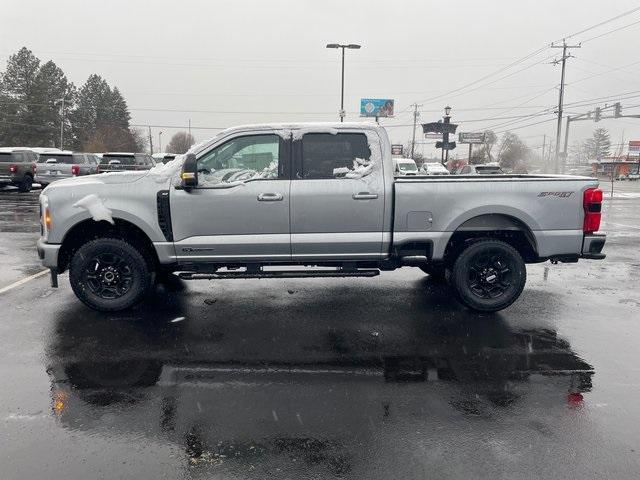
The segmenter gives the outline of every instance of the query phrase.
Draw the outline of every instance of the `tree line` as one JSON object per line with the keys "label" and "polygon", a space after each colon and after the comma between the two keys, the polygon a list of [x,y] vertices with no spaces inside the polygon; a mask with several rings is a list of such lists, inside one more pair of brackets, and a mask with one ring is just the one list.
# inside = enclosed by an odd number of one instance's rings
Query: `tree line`
{"label": "tree line", "polygon": [[[145,135],[130,126],[130,113],[125,99],[117,87],[111,87],[103,77],[93,73],[80,88],[68,80],[64,72],[52,60],[42,63],[28,48],[24,47],[8,58],[5,70],[0,73],[0,146],[26,146],[55,147],[90,152],[119,151],[143,151],[146,146]],[[64,142],[61,146],[61,129]]]}

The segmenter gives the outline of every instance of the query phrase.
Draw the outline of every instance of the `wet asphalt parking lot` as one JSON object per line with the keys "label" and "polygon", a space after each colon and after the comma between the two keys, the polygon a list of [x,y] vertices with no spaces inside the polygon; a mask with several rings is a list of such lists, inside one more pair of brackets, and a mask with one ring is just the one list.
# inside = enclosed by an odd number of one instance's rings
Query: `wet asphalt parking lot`
{"label": "wet asphalt parking lot", "polygon": [[294,478],[440,478],[639,478],[640,469],[640,182],[616,182],[614,199],[605,199],[603,230],[607,231],[606,260],[556,265],[528,265],[528,285],[517,303],[496,315],[475,315],[454,302],[447,288],[432,282],[418,269],[405,269],[368,279],[234,280],[179,283],[158,290],[146,303],[119,315],[90,311],[74,297],[65,274],[53,290],[46,275],[15,284],[41,271],[34,247],[38,234],[37,191],[24,195],[8,189],[0,190],[0,479],[169,478]]}

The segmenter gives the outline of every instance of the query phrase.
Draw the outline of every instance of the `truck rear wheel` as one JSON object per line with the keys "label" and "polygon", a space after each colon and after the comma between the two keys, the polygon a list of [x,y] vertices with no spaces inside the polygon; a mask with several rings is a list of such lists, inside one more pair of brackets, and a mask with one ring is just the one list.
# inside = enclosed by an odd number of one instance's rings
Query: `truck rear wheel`
{"label": "truck rear wheel", "polygon": [[19,191],[22,192],[27,192],[31,191],[33,182],[33,178],[29,175],[24,175],[24,177],[22,181],[15,186],[17,186]]}
{"label": "truck rear wheel", "polygon": [[142,253],[132,245],[122,240],[114,238],[103,238],[88,242],[75,252],[70,264],[70,281],[73,291],[80,300],[88,306],[96,310],[108,312],[126,309],[138,303],[145,295],[151,284],[150,268]]}
{"label": "truck rear wheel", "polygon": [[519,252],[509,244],[496,240],[483,240],[472,244],[462,251],[454,263],[450,278],[451,284],[460,301],[468,307],[474,310],[486,312],[493,312],[501,310],[512,304],[520,295],[524,288],[526,281],[526,266]]}

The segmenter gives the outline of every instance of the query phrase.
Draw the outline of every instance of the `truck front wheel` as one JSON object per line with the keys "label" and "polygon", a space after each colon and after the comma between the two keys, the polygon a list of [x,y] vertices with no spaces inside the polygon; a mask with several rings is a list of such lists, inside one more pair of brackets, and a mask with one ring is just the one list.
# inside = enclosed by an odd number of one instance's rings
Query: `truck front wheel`
{"label": "truck front wheel", "polygon": [[473,310],[485,312],[493,312],[501,310],[512,304],[520,295],[526,283],[526,266],[519,252],[509,244],[496,240],[482,240],[472,244],[462,251],[454,263],[450,278],[451,284],[460,301]]}
{"label": "truck front wheel", "polygon": [[70,281],[73,291],[80,300],[92,309],[106,312],[123,310],[136,304],[144,297],[151,284],[151,277],[149,265],[140,251],[130,243],[116,238],[104,238],[91,241],[85,244],[76,251],[71,260],[70,267]]}

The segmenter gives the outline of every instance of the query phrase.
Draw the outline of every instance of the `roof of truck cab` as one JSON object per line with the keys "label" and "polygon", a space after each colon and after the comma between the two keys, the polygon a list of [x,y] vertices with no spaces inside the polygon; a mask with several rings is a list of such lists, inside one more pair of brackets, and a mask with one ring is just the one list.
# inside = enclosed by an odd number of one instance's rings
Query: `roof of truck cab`
{"label": "roof of truck cab", "polygon": [[101,154],[104,156],[132,156],[136,155],[136,153],[128,152],[106,152]]}

